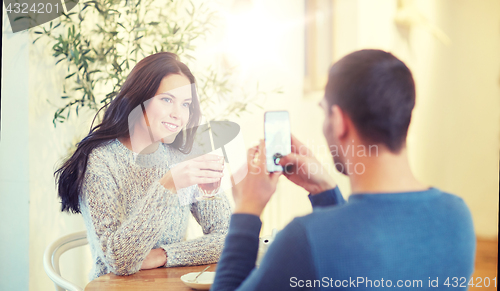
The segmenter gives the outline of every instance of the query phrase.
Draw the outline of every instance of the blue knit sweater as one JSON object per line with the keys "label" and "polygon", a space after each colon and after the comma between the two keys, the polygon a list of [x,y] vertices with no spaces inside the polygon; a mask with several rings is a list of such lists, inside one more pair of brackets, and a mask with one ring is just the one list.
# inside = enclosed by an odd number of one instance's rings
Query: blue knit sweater
{"label": "blue knit sweater", "polygon": [[330,290],[335,289],[356,290],[398,288],[409,290],[438,290],[465,289],[474,267],[475,237],[470,211],[462,199],[434,188],[425,191],[381,194],[352,194],[346,204],[338,188],[309,197],[314,211],[309,215],[295,219],[279,233],[270,247],[259,268],[255,268],[261,222],[258,216],[243,214],[233,214],[224,249],[217,267],[216,278],[211,290]]}

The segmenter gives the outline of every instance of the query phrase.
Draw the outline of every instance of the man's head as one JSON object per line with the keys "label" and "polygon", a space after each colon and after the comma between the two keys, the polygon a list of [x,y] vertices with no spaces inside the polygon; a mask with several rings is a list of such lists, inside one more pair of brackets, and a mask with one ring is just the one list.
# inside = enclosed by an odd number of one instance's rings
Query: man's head
{"label": "man's head", "polygon": [[[345,56],[331,67],[322,105],[326,114],[323,131],[330,146],[344,147],[353,137],[359,138],[359,142],[367,146],[376,145],[394,154],[399,153],[406,145],[406,138],[412,112],[415,102],[415,87],[411,72],[404,63],[391,54],[380,50],[360,50]],[[339,156],[337,162],[344,163],[343,157]]]}

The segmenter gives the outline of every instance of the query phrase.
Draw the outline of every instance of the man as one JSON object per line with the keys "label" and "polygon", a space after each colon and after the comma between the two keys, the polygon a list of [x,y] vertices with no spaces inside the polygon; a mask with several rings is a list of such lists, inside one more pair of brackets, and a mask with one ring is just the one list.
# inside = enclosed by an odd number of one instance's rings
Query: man
{"label": "man", "polygon": [[310,192],[309,198],[314,210],[312,214],[295,219],[279,233],[265,255],[259,268],[255,268],[261,222],[259,216],[275,190],[280,173],[265,173],[264,142],[248,151],[250,170],[246,178],[232,190],[236,205],[223,252],[221,256],[212,290],[313,290],[337,288],[358,290],[394,287],[424,290],[447,290],[461,287],[465,289],[474,268],[475,238],[470,211],[461,198],[422,184],[413,177],[407,158],[406,137],[415,101],[415,87],[411,73],[405,64],[389,53],[378,50],[363,50],[349,54],[332,66],[321,105],[325,113],[323,131],[332,153],[337,170],[349,175],[352,193],[346,203],[334,181],[324,171],[308,172],[304,170],[315,164],[314,169],[321,166],[308,149],[292,136],[292,153],[281,159],[280,164],[287,167],[283,174],[294,183]]}

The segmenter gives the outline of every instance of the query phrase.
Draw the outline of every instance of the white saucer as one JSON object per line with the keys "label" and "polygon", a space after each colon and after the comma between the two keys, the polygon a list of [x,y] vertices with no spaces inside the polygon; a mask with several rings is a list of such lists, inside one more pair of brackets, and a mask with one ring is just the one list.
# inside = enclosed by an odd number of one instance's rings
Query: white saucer
{"label": "white saucer", "polygon": [[199,290],[209,290],[214,280],[215,276],[215,272],[205,272],[198,277],[196,281],[197,282],[193,282],[195,277],[201,272],[193,272],[184,275],[180,278],[182,282],[183,282],[189,287]]}

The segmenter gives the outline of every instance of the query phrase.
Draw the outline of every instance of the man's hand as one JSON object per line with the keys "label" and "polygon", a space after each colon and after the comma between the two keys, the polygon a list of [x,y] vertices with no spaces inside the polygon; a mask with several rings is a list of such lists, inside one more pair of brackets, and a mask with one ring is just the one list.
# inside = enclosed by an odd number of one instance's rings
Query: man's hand
{"label": "man's hand", "polygon": [[[263,140],[261,140],[259,145],[248,150],[247,160],[248,164],[248,173],[242,181],[234,186],[232,190],[235,203],[235,209],[234,213],[245,213],[260,216],[264,208],[275,191],[279,176],[281,175],[281,172],[268,173],[266,167],[266,162],[265,145]],[[245,170],[243,167],[239,171]]]}
{"label": "man's hand", "polygon": [[292,182],[314,195],[336,187],[336,184],[332,177],[328,175],[326,171],[308,148],[292,135],[291,139],[292,145],[292,153],[281,158],[279,162],[284,168],[283,174]]}

